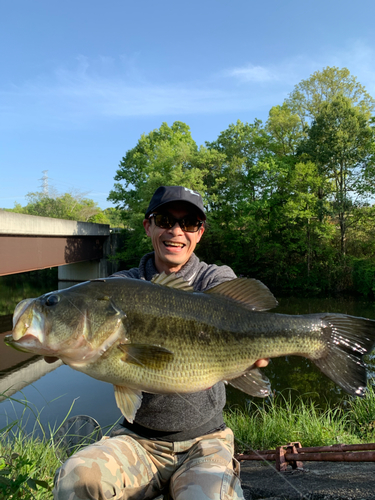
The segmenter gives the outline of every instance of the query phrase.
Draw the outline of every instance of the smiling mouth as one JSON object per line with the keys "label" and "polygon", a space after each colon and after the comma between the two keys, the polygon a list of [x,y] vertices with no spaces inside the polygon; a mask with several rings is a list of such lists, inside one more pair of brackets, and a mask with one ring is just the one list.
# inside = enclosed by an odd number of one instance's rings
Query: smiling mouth
{"label": "smiling mouth", "polygon": [[185,247],[185,244],[177,242],[169,241],[164,241],[163,243],[165,247],[170,248],[179,248],[181,249]]}

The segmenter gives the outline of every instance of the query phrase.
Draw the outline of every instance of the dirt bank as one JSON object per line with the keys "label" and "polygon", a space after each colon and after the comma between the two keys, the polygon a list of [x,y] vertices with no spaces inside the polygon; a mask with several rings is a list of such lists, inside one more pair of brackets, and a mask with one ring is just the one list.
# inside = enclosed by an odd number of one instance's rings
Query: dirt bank
{"label": "dirt bank", "polygon": [[256,500],[260,499],[275,500],[299,500],[303,499],[310,500],[375,500],[375,462],[360,463],[304,462],[302,471],[296,471],[292,473],[278,473],[273,465],[272,469],[268,464],[244,460],[241,464],[241,479],[246,500]]}

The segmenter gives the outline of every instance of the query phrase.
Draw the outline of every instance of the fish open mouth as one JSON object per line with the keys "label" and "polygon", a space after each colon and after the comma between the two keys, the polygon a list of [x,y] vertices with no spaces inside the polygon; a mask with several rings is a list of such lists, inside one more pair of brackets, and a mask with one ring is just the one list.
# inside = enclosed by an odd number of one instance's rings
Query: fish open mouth
{"label": "fish open mouth", "polygon": [[46,349],[41,343],[38,338],[37,338],[32,334],[25,334],[21,339],[15,340],[12,335],[8,335],[4,338],[4,342],[9,346],[19,351],[24,352],[31,352],[35,353],[39,352],[44,355],[46,350]]}
{"label": "fish open mouth", "polygon": [[13,329],[14,329],[20,318],[31,304],[33,303],[35,299],[31,298],[27,299],[25,299],[18,303],[15,309],[13,316]]}
{"label": "fish open mouth", "polygon": [[20,341],[24,342],[25,337],[29,342],[32,337],[41,345],[44,343],[45,338],[44,334],[45,324],[45,319],[43,315],[29,307],[28,308],[29,304],[26,304],[26,308],[23,306],[21,314],[14,314],[13,322],[14,322],[13,332],[12,333],[14,341]]}

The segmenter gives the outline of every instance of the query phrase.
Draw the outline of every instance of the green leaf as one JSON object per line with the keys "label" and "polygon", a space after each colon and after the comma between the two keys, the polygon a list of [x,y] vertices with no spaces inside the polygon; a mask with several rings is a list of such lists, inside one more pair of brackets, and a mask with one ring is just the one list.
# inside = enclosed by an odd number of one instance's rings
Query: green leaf
{"label": "green leaf", "polygon": [[36,481],[34,479],[30,478],[28,478],[26,482],[30,488],[34,490],[35,491],[37,491],[38,487],[37,489]]}
{"label": "green leaf", "polygon": [[36,479],[34,479],[34,482],[39,486],[50,491],[52,490],[51,486],[45,481]]}

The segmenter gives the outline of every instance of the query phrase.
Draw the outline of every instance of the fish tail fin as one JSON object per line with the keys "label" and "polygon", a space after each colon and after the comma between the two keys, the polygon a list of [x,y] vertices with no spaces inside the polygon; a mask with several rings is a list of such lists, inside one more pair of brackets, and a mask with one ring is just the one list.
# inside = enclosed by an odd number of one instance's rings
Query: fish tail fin
{"label": "fish tail fin", "polygon": [[366,366],[362,359],[364,355],[370,352],[373,348],[375,344],[375,321],[363,318],[338,314],[328,314],[320,318],[323,322],[323,335],[325,336],[327,348],[324,355],[317,359],[312,359],[319,369],[343,389],[350,394],[362,397],[365,395],[367,380]]}

